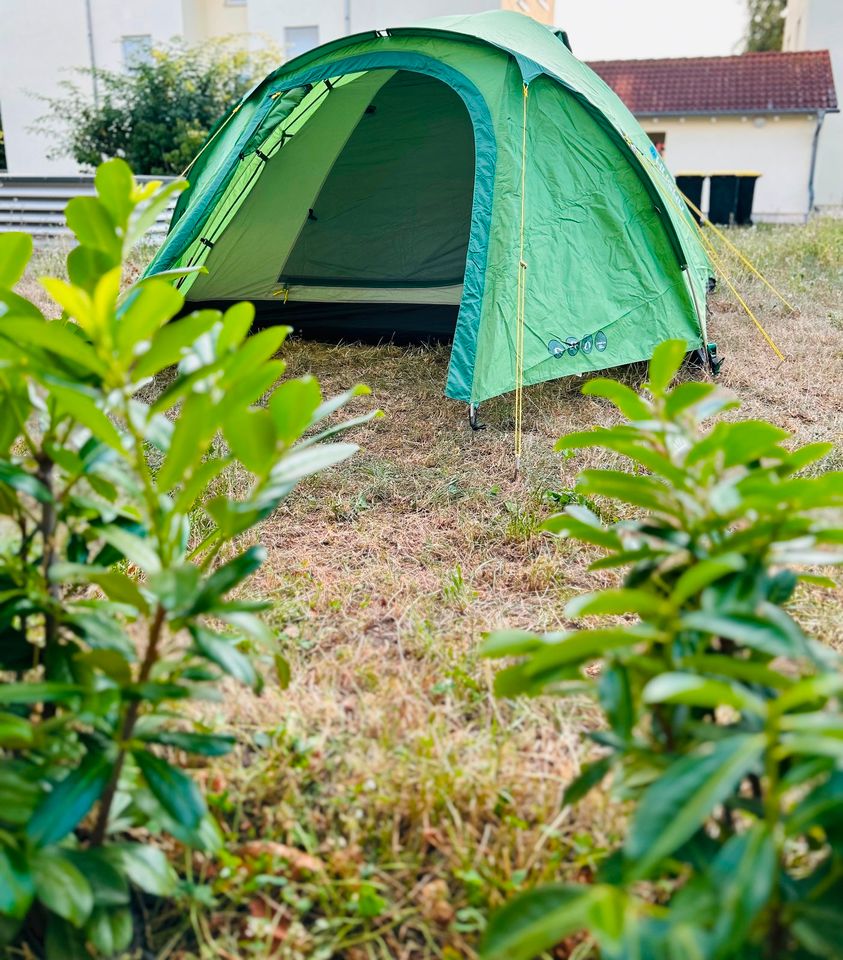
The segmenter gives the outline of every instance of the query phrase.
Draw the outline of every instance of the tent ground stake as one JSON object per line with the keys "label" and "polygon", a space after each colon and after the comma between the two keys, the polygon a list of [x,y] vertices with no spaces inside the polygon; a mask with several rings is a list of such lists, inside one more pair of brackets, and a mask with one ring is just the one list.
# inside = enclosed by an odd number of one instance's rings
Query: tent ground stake
{"label": "tent ground stake", "polygon": [[471,404],[469,406],[469,423],[473,432],[478,432],[486,429],[487,425],[478,423],[479,405]]}

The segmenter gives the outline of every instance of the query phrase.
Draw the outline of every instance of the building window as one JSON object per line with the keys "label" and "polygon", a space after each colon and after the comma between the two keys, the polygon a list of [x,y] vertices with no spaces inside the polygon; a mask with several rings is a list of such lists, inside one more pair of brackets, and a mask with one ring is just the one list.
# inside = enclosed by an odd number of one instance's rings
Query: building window
{"label": "building window", "polygon": [[122,50],[124,66],[129,69],[151,62],[152,46],[152,35],[144,35],[128,35],[122,37]]}
{"label": "building window", "polygon": [[292,59],[313,49],[319,45],[319,26],[298,26],[285,28],[285,52],[288,59]]}
{"label": "building window", "polygon": [[666,141],[666,132],[649,132],[648,136],[652,143],[656,148],[659,154],[663,155],[665,151]]}

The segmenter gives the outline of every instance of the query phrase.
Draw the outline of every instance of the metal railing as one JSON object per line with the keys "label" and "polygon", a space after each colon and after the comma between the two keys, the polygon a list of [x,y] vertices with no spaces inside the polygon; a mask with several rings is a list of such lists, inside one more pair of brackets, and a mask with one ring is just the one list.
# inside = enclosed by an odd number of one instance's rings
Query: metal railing
{"label": "metal railing", "polygon": [[[65,223],[64,210],[69,200],[78,196],[94,196],[94,176],[53,177],[34,176],[28,177],[1,174],[0,179],[0,233],[11,231],[25,231],[37,238],[59,237],[70,233]],[[166,233],[174,202],[156,222],[147,235],[151,239],[162,239]],[[137,177],[139,183],[161,178],[166,182],[173,178]]]}

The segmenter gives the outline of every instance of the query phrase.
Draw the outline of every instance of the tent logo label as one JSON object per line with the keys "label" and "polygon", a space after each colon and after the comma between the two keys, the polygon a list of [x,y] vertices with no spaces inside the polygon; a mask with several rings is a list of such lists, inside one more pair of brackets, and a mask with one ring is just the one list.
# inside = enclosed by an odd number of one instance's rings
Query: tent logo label
{"label": "tent logo label", "polygon": [[602,330],[586,336],[579,340],[570,336],[563,341],[556,338],[550,340],[547,345],[550,355],[557,359],[561,359],[567,354],[573,358],[581,350],[584,355],[590,354],[594,349],[602,353],[607,349],[608,341],[606,334]]}

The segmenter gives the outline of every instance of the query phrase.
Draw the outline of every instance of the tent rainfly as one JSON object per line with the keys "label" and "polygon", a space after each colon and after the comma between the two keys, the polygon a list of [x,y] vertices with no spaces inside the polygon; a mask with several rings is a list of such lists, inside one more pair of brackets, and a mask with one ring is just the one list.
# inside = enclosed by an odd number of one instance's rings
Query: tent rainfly
{"label": "tent rainfly", "polygon": [[415,27],[365,33],[328,43],[285,64],[252,89],[216,127],[189,172],[190,187],[180,197],[167,238],[146,273],[203,264],[208,272],[178,280],[191,308],[252,299],[260,323],[288,323],[306,335],[350,339],[436,337],[453,341],[445,394],[474,405],[525,385],[647,359],[665,338],[684,339],[690,351],[705,351],[705,294],[711,267],[680,194],[648,137],[611,89],[569,51],[566,37],[516,12],[438,18]]}

